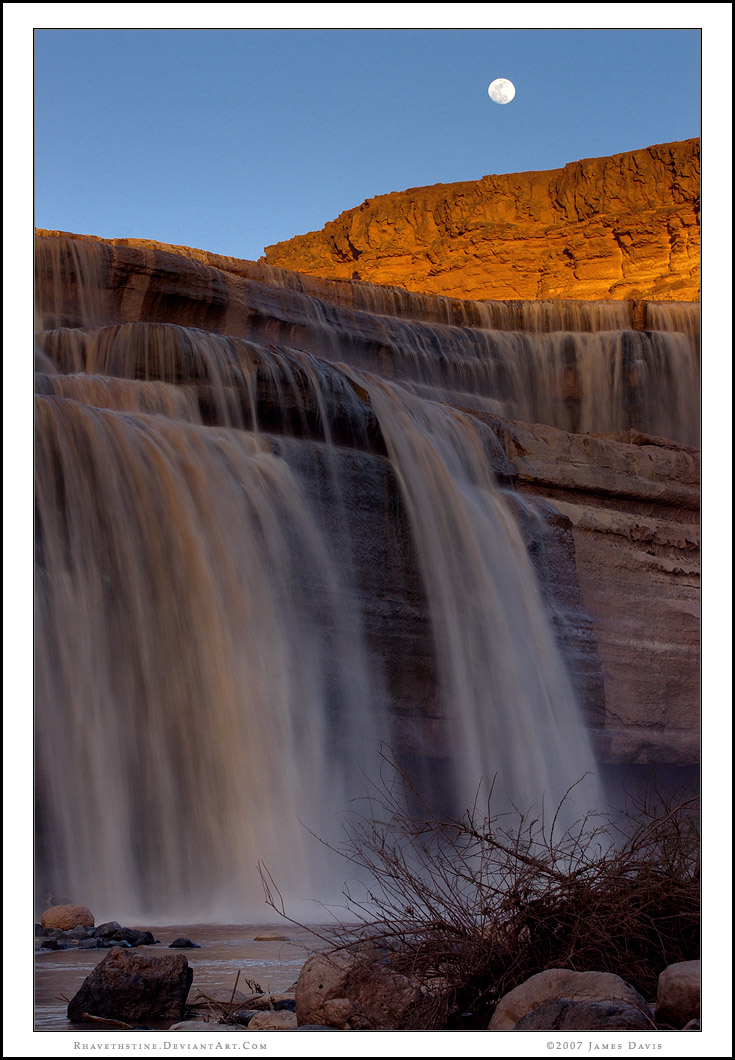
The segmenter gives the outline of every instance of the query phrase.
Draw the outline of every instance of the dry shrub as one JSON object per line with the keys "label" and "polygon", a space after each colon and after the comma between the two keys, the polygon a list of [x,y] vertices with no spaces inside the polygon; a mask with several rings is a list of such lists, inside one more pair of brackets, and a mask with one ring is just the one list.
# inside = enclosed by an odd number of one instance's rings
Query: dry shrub
{"label": "dry shrub", "polygon": [[[553,967],[616,973],[650,999],[655,997],[658,975],[670,963],[699,958],[699,835],[696,797],[674,796],[651,786],[619,815],[587,817],[557,836],[561,806],[551,821],[521,814],[492,815],[491,798],[481,812],[477,804],[461,818],[451,818],[429,806],[394,759],[385,755],[381,780],[367,800],[364,812],[354,814],[346,826],[347,840],[338,851],[372,881],[344,891],[351,920],[330,933],[329,943],[362,955],[359,976],[368,982],[376,951],[382,963],[430,988],[435,1000],[424,1027],[485,1027],[502,996],[534,974]],[[285,917],[281,896],[265,869],[261,869],[268,903]]]}

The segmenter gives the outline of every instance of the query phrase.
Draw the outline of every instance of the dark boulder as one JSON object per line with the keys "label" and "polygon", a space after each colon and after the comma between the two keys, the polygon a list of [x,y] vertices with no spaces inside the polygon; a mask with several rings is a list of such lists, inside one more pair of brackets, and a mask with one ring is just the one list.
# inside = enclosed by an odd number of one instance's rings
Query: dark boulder
{"label": "dark boulder", "polygon": [[92,937],[94,934],[94,928],[85,926],[80,924],[72,929],[64,932],[64,937],[68,939],[73,939],[78,941]]}
{"label": "dark boulder", "polygon": [[67,1014],[72,1022],[84,1021],[85,1014],[128,1022],[170,1020],[181,1020],[184,1014],[186,999],[194,975],[184,955],[165,955],[153,957],[137,952],[128,952],[116,946],[86,978],[80,989],[69,1004]]}
{"label": "dark boulder", "polygon": [[154,936],[148,931],[143,931],[127,927],[120,927],[115,933],[113,937],[114,941],[119,942],[126,942],[131,946],[149,945],[155,942]]}
{"label": "dark boulder", "polygon": [[624,1001],[593,1000],[575,1001],[563,998],[556,998],[542,1003],[525,1014],[516,1025],[515,1030],[572,1030],[581,1031],[604,1030],[652,1030],[653,1025],[647,1013]]}
{"label": "dark boulder", "polygon": [[96,937],[105,938],[113,938],[117,932],[121,930],[121,925],[115,921],[100,924],[95,930],[94,933]]}

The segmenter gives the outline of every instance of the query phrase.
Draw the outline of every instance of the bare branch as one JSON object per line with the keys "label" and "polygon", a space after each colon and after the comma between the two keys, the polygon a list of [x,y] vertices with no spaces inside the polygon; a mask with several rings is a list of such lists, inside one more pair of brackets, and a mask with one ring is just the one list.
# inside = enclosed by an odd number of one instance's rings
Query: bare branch
{"label": "bare branch", "polygon": [[[432,807],[390,753],[383,750],[378,781],[368,781],[369,793],[345,819],[344,840],[338,847],[316,838],[366,874],[369,881],[346,885],[343,892],[351,923],[336,922],[331,935],[309,927],[313,937],[333,949],[359,955],[362,982],[379,973],[375,962],[389,962],[392,971],[410,976],[438,993],[429,1011],[427,1027],[484,1027],[501,996],[536,972],[552,967],[616,972],[650,998],[654,994],[658,975],[666,964],[698,957],[699,927],[699,841],[692,797],[672,798],[653,787],[636,801],[631,800],[622,819],[600,814],[585,816],[559,836],[560,811],[580,781],[570,786],[547,827],[547,814],[494,814],[491,798],[481,811],[479,786],[470,809],[455,819]],[[286,915],[283,898],[265,865],[259,866],[268,905],[290,923],[306,927]]]}

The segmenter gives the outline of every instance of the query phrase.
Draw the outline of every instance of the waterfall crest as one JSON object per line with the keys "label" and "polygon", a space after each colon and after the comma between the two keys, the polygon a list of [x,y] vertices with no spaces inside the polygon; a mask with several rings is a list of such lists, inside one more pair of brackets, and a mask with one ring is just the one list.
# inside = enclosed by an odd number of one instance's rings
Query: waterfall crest
{"label": "waterfall crest", "polygon": [[[168,302],[170,321],[131,264],[122,296],[114,280],[119,248],[62,239],[40,250],[36,390],[36,677],[40,886],[112,918],[247,920],[263,905],[256,861],[265,861],[288,899],[336,899],[344,869],[331,863],[308,829],[331,841],[339,838],[339,814],[368,784],[381,744],[421,770],[449,809],[459,813],[497,773],[496,797],[506,806],[550,808],[595,762],[559,646],[563,636],[540,589],[517,518],[519,499],[494,474],[506,458],[483,414],[508,416],[577,431],[641,430],[685,440],[699,435],[691,400],[699,369],[691,314],[663,313],[660,330],[633,330],[627,305],[476,304],[461,315],[454,301],[344,285],[340,302],[320,299],[321,286],[260,265],[238,278],[192,260],[185,267],[241,330],[227,335],[213,309]],[[591,781],[579,814],[599,804],[600,791]],[[544,535],[544,516],[531,498],[522,502]]]}

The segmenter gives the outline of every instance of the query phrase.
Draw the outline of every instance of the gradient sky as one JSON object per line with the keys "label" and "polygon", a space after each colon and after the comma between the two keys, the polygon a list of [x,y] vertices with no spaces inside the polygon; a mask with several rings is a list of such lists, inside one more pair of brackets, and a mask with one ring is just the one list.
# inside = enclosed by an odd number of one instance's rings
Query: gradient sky
{"label": "gradient sky", "polygon": [[[580,158],[605,155],[700,135],[700,32],[696,30],[81,30],[46,30],[35,32],[35,225],[108,237],[144,237],[244,258],[258,258],[267,244],[318,228],[337,214],[381,193],[443,182],[478,179],[485,174],[556,168]],[[487,85],[499,75],[512,79],[518,94],[502,107],[488,100]]]}

